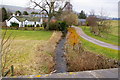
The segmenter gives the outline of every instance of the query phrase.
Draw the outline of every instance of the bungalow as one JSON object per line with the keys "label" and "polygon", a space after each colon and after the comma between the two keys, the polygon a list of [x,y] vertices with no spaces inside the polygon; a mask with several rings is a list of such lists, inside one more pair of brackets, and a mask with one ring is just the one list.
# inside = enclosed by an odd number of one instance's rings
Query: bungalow
{"label": "bungalow", "polygon": [[43,22],[42,18],[38,19],[40,18],[34,19],[32,19],[28,17],[24,18],[22,17],[18,17],[17,15],[17,17],[14,15],[11,17],[7,20],[6,19],[6,24],[9,28],[12,24],[13,23],[18,23],[19,25],[19,27],[25,27],[27,25],[33,25],[35,28],[37,25],[41,25]]}

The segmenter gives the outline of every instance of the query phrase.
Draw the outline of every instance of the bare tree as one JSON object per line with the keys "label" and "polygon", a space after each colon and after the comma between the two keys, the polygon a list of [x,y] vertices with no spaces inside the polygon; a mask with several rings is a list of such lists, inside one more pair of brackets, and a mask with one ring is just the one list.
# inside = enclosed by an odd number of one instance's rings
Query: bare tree
{"label": "bare tree", "polygon": [[[14,58],[9,59],[8,57],[10,57],[10,51],[11,50],[10,47],[12,43],[14,38],[11,38],[12,33],[11,33],[7,35],[7,29],[4,32],[2,32],[2,34],[1,34],[2,36],[1,36],[1,43],[0,46],[1,46],[1,49],[0,49],[0,56],[1,56],[2,62],[1,62],[1,72],[2,72],[2,76],[4,77],[5,76],[10,72],[10,70],[8,70],[8,66],[10,68],[10,66],[12,66],[12,64],[7,64],[12,61]],[[14,56],[15,57],[15,56]],[[8,70],[8,71],[7,70]]]}
{"label": "bare tree", "polygon": [[95,36],[98,31],[97,28],[97,19],[95,15],[95,11],[93,10],[90,11],[90,15],[91,16],[87,17],[86,22],[87,20],[87,25],[91,27],[90,28],[91,33],[95,34]]}
{"label": "bare tree", "polygon": [[69,11],[64,11],[60,17],[62,18],[60,19],[66,22],[68,26],[77,25],[78,25],[78,18],[77,14],[74,13]]}
{"label": "bare tree", "polygon": [[106,37],[105,34],[111,32],[109,31],[110,29],[111,24],[110,20],[107,20],[106,15],[103,9],[101,9],[100,13],[99,11],[99,15],[98,18],[95,14],[94,10],[93,9],[90,13],[90,16],[87,18],[88,26],[90,26],[90,31],[94,34],[98,36],[106,38],[104,37]]}
{"label": "bare tree", "polygon": [[[98,20],[98,33],[99,31],[98,36],[105,37],[104,33],[108,33],[107,34],[111,31],[109,31],[111,26],[111,21],[109,20],[107,20],[106,16],[107,16],[103,9],[100,9],[102,10],[98,13],[100,14],[100,18]],[[103,34],[103,35],[102,36],[102,34]]]}
{"label": "bare tree", "polygon": [[60,12],[64,10],[64,9],[67,5],[67,4],[66,0],[39,0],[41,1],[30,0],[31,4],[34,4],[32,5],[34,9],[35,8],[37,7],[40,8],[40,12],[45,12],[47,14],[48,18],[47,24],[47,28],[48,30],[49,26],[50,21],[52,18],[53,17],[59,13]]}

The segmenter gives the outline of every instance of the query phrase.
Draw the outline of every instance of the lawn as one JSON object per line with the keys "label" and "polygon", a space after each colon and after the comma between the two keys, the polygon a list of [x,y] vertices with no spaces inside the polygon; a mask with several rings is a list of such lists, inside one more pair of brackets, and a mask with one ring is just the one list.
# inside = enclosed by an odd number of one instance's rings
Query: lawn
{"label": "lawn", "polygon": [[[30,31],[16,30],[9,30],[8,29],[7,34],[8,35],[12,33],[12,37],[15,37],[15,40],[48,40],[52,34],[52,32],[50,31]],[[5,31],[4,29],[3,32]],[[6,36],[6,37],[7,37],[8,36]]]}
{"label": "lawn", "polygon": [[118,57],[118,50],[111,49],[99,46],[88,41],[80,37],[80,41],[81,41],[84,48],[88,51],[90,51],[94,53],[103,55],[109,58],[116,59],[117,61]]}
{"label": "lawn", "polygon": [[[14,30],[8,30],[7,33],[7,37],[11,32],[13,33],[11,37],[14,37],[15,35],[15,38],[11,44],[10,49],[9,55],[7,57],[8,60],[7,65],[9,66],[7,66],[5,71],[9,69],[12,64],[14,67],[14,72],[15,76],[28,75],[43,74],[47,74],[53,71],[55,63],[54,60],[54,53],[55,47],[61,36],[61,34],[60,32],[44,31],[30,31]],[[4,30],[3,31],[4,33]],[[10,60],[12,61],[9,61]]]}
{"label": "lawn", "polygon": [[109,34],[105,34],[108,36],[105,38],[104,38],[97,36],[93,35],[90,31],[90,27],[84,26],[81,27],[86,34],[96,39],[103,41],[107,43],[114,44],[115,45],[120,45],[120,44],[118,44],[118,37],[120,37],[118,34],[118,30],[119,26],[118,28],[118,22],[116,21],[111,21],[112,27],[111,25],[110,32]]}

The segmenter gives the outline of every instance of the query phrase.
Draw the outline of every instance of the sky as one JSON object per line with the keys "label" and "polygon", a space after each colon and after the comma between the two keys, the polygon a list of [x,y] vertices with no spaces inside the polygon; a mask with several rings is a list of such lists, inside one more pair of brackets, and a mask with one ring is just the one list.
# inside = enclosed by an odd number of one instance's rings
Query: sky
{"label": "sky", "polygon": [[[88,15],[92,9],[93,10],[94,10],[97,15],[100,13],[101,9],[103,10],[106,16],[114,17],[118,17],[118,3],[120,0],[72,0],[70,1],[73,6],[73,10],[77,12],[81,12],[79,11],[84,10]],[[0,6],[2,4],[7,5],[20,6],[25,7],[29,6],[29,0],[0,0],[0,4],[1,2]]]}

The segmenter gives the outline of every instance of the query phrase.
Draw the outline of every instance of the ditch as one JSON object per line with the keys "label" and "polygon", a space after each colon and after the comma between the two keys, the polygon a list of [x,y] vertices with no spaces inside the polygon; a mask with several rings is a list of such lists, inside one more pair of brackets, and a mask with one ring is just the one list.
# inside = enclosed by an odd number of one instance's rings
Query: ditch
{"label": "ditch", "polygon": [[64,37],[62,37],[58,44],[56,48],[56,52],[55,59],[56,63],[55,67],[56,73],[62,73],[67,72],[67,63],[65,57],[64,45],[66,40],[66,38]]}

